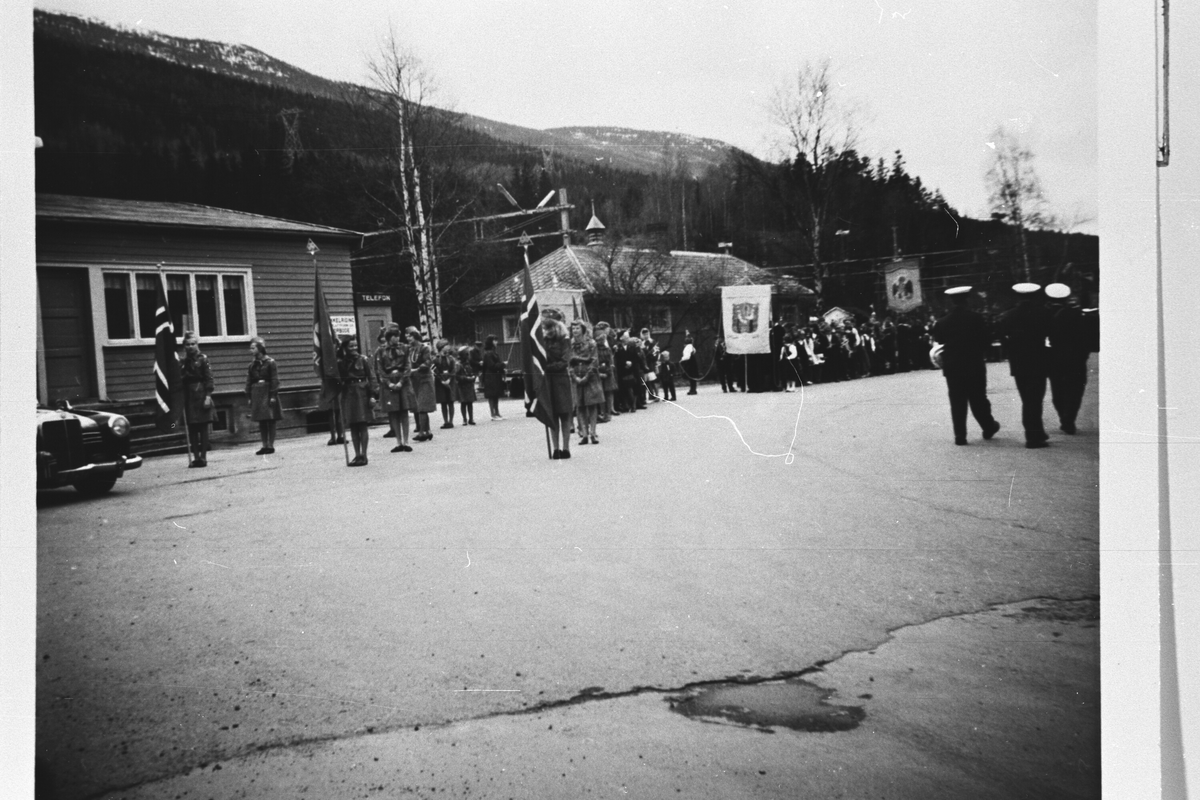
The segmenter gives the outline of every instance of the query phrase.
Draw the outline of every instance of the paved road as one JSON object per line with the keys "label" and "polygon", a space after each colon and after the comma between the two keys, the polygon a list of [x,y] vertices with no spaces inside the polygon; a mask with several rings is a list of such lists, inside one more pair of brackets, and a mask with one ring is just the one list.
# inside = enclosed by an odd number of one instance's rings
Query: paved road
{"label": "paved road", "polygon": [[[1094,374],[1076,437],[1056,436],[1047,450],[1025,450],[1019,434],[1019,401],[1002,364],[988,375],[1002,431],[994,441],[954,447],[942,378],[931,371],[811,387],[802,394],[725,395],[711,387],[600,427],[600,446],[574,447],[571,461],[548,461],[541,430],[508,401],[505,421],[441,432],[410,454],[391,454],[376,430],[368,468],[347,470],[321,436],[281,441],[274,457],[254,457],[250,448],[213,452],[208,471],[186,470],[181,456],[151,460],[100,501],[80,501],[67,489],[38,499],[38,754],[60,797],[159,795],[177,782],[208,781],[205,796],[294,796],[301,784],[320,797],[415,795],[572,797],[593,784],[611,794],[772,797],[815,786],[850,797],[928,796],[940,776],[975,776],[997,796],[1026,796],[1097,796],[1098,777],[1098,446]],[[863,726],[838,734],[779,733],[763,751],[763,734],[663,714],[651,688],[678,692],[705,681],[793,677],[815,666],[842,703],[866,704]],[[1094,612],[1048,613],[1018,631],[996,607],[1037,598],[1089,601]],[[852,655],[890,654],[888,702],[861,699]],[[555,713],[584,715],[586,735],[565,736],[524,728]],[[374,747],[406,755],[385,776],[355,774]],[[709,775],[695,766],[712,747],[738,761]],[[968,749],[956,724],[966,718],[989,737]],[[914,694],[903,679],[918,671],[943,680]],[[1007,659],[1002,685],[972,664]],[[594,769],[558,786],[590,747]],[[903,630],[925,644],[896,657]],[[1043,756],[1014,767],[1018,744]],[[888,766],[920,758],[929,765],[896,772]],[[657,754],[653,771],[641,770],[649,748]]]}

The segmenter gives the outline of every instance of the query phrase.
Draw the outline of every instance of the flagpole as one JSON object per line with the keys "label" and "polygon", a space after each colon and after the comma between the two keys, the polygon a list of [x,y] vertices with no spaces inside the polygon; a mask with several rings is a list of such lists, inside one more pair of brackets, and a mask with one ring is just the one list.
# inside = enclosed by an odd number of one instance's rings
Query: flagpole
{"label": "flagpole", "polygon": [[184,398],[182,406],[183,415],[185,426],[185,439],[187,443],[188,467],[192,467],[193,463],[190,433],[190,424],[187,409],[187,405],[186,388],[184,394]]}

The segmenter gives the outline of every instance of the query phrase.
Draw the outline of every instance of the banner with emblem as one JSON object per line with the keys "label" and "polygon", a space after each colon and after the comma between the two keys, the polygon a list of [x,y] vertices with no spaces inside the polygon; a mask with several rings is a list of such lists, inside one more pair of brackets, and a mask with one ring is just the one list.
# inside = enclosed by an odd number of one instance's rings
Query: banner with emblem
{"label": "banner with emblem", "polygon": [[772,285],[721,286],[722,298],[722,316],[727,352],[732,355],[771,353],[769,333]]}
{"label": "banner with emblem", "polygon": [[900,259],[891,262],[885,266],[884,271],[888,309],[903,313],[921,306],[923,302],[920,279],[920,261],[916,259]]}

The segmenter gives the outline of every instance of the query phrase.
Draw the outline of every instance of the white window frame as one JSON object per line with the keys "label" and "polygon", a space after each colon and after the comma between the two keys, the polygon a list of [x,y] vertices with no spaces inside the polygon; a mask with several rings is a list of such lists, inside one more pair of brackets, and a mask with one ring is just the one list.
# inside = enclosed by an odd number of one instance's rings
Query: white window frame
{"label": "white window frame", "polygon": [[[504,344],[512,344],[520,342],[520,314],[513,314],[511,315],[503,315],[501,320],[502,326],[502,338]],[[515,337],[510,338],[508,321],[513,320],[513,329],[516,334]]]}
{"label": "white window frame", "polygon": [[[140,337],[136,275],[161,272],[168,276],[187,276],[188,306],[185,315],[189,321],[188,328],[197,332],[200,344],[215,343],[247,343],[257,334],[252,269],[250,265],[220,264],[202,264],[162,266],[155,264],[111,264],[92,269],[95,326],[98,345],[105,347],[136,347],[154,343],[154,338]],[[128,283],[131,320],[134,336],[126,339],[112,339],[108,337],[107,311],[103,279],[109,274],[124,274]],[[217,278],[216,309],[219,335],[199,336],[197,308],[196,275],[212,275]],[[242,278],[246,333],[238,335],[226,335],[226,324],[224,279],[228,275]],[[181,340],[183,333],[182,329],[175,332],[177,340]]]}

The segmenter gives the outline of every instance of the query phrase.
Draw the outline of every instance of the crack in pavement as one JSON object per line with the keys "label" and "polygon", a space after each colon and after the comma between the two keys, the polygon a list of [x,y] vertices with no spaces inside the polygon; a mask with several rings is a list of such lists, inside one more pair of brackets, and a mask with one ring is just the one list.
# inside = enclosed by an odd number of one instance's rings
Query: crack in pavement
{"label": "crack in pavement", "polygon": [[287,737],[278,741],[245,746],[220,755],[179,772],[158,776],[119,787],[110,787],[86,796],[83,800],[102,800],[113,795],[173,778],[186,776],[211,764],[293,748],[359,739],[364,737],[408,731],[443,730],[459,724],[539,714],[599,701],[628,698],[646,694],[682,694],[709,687],[727,684],[750,686],[790,680],[818,673],[849,655],[872,652],[893,642],[899,632],[932,624],[947,619],[970,617],[994,612],[1004,607],[1039,601],[1059,603],[1099,602],[1099,594],[1086,594],[1081,596],[1065,597],[1038,595],[992,602],[982,608],[938,615],[916,622],[906,623],[886,630],[882,638],[870,645],[846,649],[829,658],[818,660],[801,669],[785,670],[768,675],[738,675],[692,681],[675,686],[637,685],[621,690],[608,691],[600,687],[585,687],[571,697],[540,702],[530,707],[485,713],[437,722],[426,722],[387,726],[375,725],[349,732]]}

